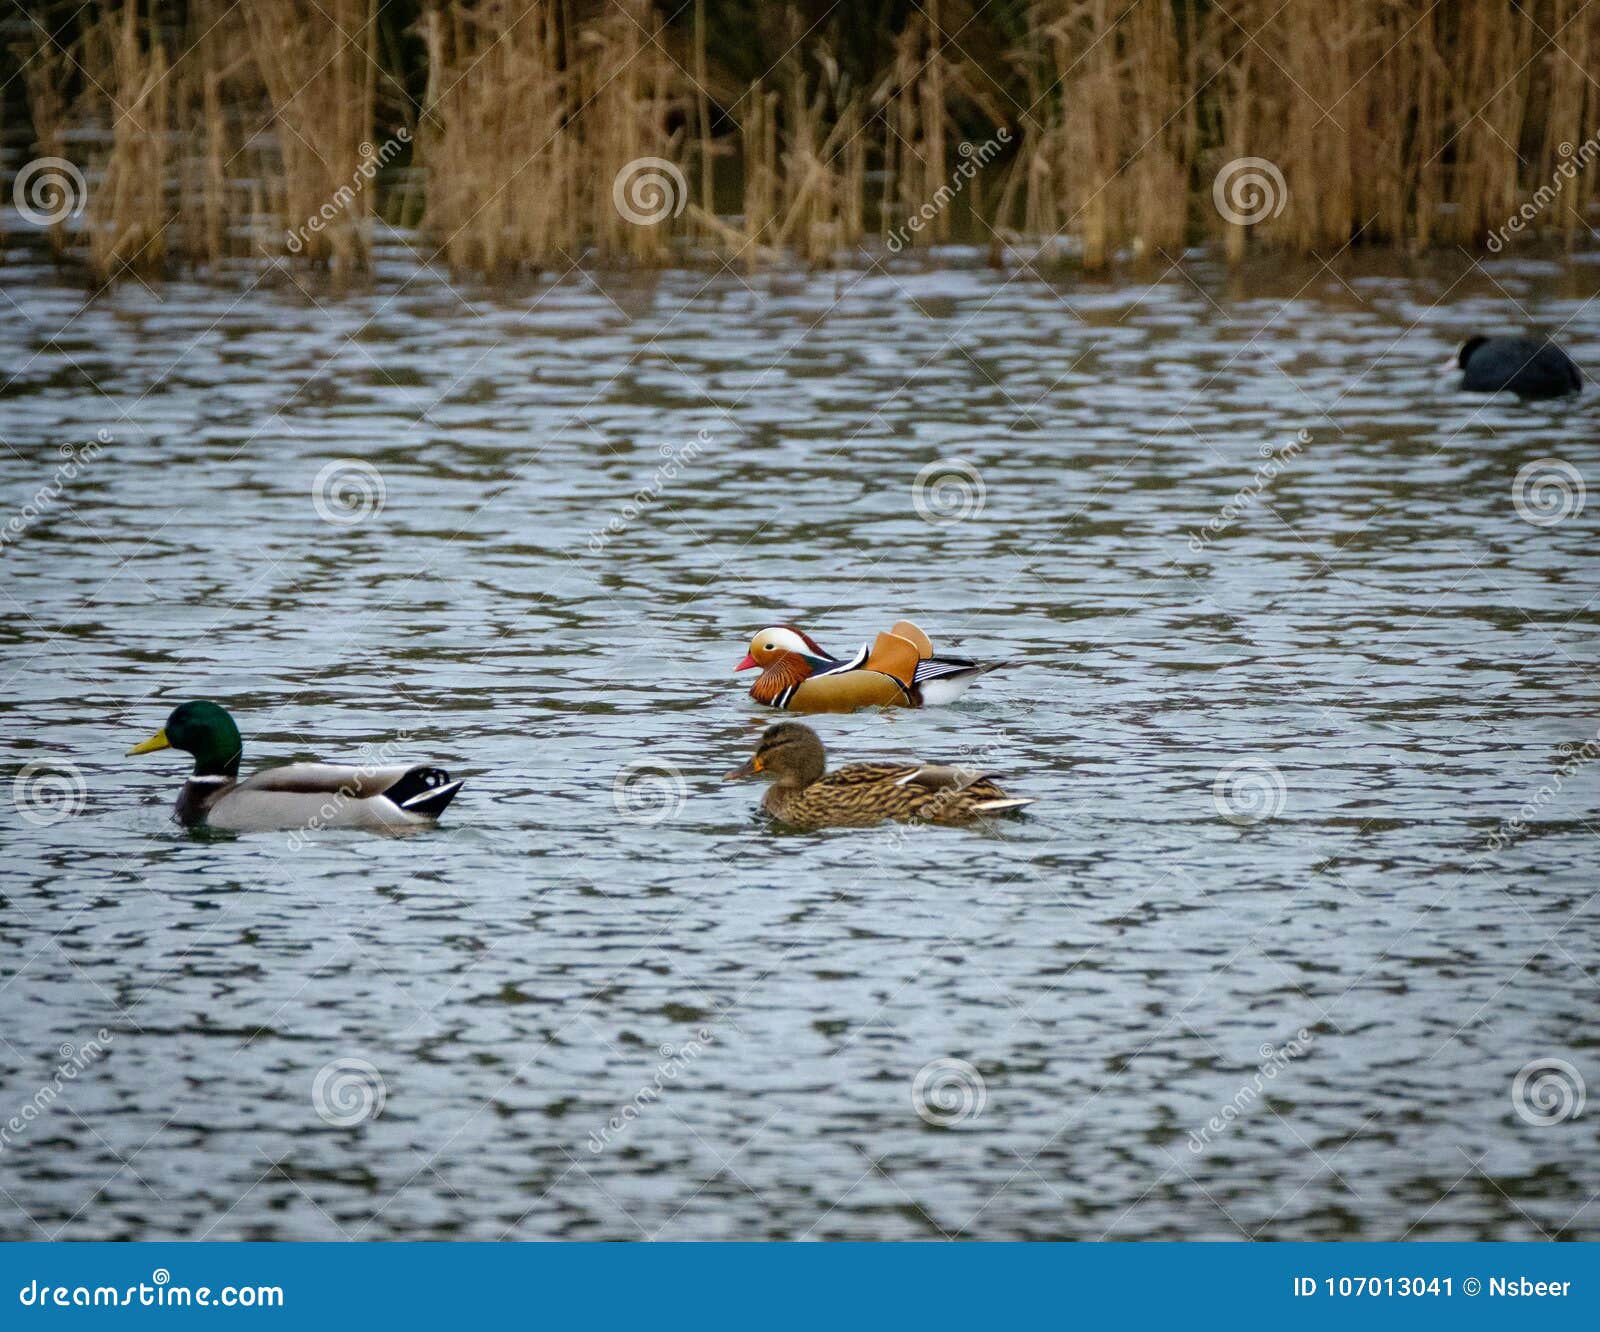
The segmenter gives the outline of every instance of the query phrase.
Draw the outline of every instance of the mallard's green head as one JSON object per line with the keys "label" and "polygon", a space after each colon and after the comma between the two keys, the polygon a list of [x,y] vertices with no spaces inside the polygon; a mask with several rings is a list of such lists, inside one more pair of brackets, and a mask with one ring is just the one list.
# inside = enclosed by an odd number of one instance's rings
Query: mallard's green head
{"label": "mallard's green head", "polygon": [[162,730],[128,751],[129,755],[143,754],[171,747],[189,753],[195,757],[194,775],[237,777],[242,747],[240,735],[231,715],[218,704],[207,700],[185,702],[173,710]]}

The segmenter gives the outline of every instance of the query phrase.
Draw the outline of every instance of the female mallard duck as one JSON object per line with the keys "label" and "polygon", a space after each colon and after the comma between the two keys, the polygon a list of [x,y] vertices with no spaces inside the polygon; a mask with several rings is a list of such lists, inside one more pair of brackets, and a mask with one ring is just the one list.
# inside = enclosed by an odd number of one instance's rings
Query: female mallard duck
{"label": "female mallard duck", "polygon": [[803,632],[790,626],[774,626],[757,633],[735,671],[764,668],[748,693],[760,704],[801,712],[848,712],[862,707],[943,705],[960,697],[975,679],[1001,665],[953,657],[935,657],[929,637],[915,625],[901,620],[846,660],[834,657]]}
{"label": "female mallard duck", "polygon": [[391,829],[431,822],[443,812],[462,785],[441,768],[429,765],[364,766],[302,763],[270,768],[239,782],[238,772],[242,746],[239,730],[228,712],[213,701],[187,701],[173,710],[162,730],[127,752],[131,756],[174,747],[194,756],[195,769],[179,793],[174,814],[181,823],[237,831],[337,828]]}
{"label": "female mallard duck", "polygon": [[836,827],[869,826],[886,819],[915,823],[960,824],[987,815],[1019,809],[1034,801],[1009,797],[983,772],[949,766],[920,766],[891,763],[857,763],[827,773],[824,748],[814,731],[799,723],[783,723],[766,729],[751,760],[725,775],[728,780],[761,774],[773,782],[763,800],[763,808],[782,822],[800,827]]}

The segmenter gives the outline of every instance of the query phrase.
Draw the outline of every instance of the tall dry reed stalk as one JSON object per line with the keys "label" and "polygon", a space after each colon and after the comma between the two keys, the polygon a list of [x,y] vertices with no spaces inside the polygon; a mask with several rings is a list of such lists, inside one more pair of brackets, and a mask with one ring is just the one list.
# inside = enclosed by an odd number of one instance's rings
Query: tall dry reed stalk
{"label": "tall dry reed stalk", "polygon": [[472,9],[460,4],[431,7],[424,18],[429,70],[417,151],[428,175],[424,228],[453,269],[495,272],[520,266],[541,267],[557,259],[564,248],[577,249],[576,166],[579,159],[576,131],[568,124],[569,92],[557,6],[534,0],[504,0]]}
{"label": "tall dry reed stalk", "polygon": [[270,100],[281,167],[268,204],[284,225],[284,247],[313,261],[332,262],[345,269],[365,269],[370,261],[371,227],[375,191],[366,188],[364,169],[378,150],[372,142],[376,78],[376,0],[253,0],[239,8],[247,25],[254,61]]}
{"label": "tall dry reed stalk", "polygon": [[1037,245],[1068,238],[1076,242],[1086,267],[1103,268],[1124,245],[1141,252],[1178,246],[1185,235],[1189,202],[1187,181],[1195,134],[1191,99],[1183,91],[1177,26],[1170,5],[1118,5],[1109,0],[1038,0],[1027,8],[1028,42],[1017,57],[1027,73],[1028,100],[1021,147],[998,212],[1003,223],[1014,224],[1013,235]]}
{"label": "tall dry reed stalk", "polygon": [[865,145],[861,131],[861,94],[842,76],[837,63],[825,51],[818,54],[810,71],[798,60],[787,62],[785,91],[776,102],[779,150],[775,166],[768,167],[777,203],[766,243],[790,251],[808,265],[823,266],[836,262],[842,253],[858,245],[864,233]]}
{"label": "tall dry reed stalk", "polygon": [[593,17],[574,19],[566,5],[543,0],[492,0],[475,6],[455,2],[430,9],[424,22],[431,73],[423,117],[428,193],[425,228],[453,267],[490,271],[572,265],[590,253],[608,261],[654,264],[668,259],[687,200],[685,126],[698,103],[691,79],[664,49],[660,18],[645,0],[616,0]]}
{"label": "tall dry reed stalk", "polygon": [[[174,261],[210,265],[232,255],[293,252],[358,269],[369,263],[372,192],[358,170],[370,155],[375,74],[372,39],[376,0],[254,0],[248,5],[202,0],[178,7],[153,0],[108,0],[82,15],[66,44],[51,39],[25,63],[28,98],[39,152],[68,158],[71,141],[90,184],[81,235],[53,227],[50,238],[62,254],[76,253],[99,280],[166,272]],[[296,228],[303,228],[304,240],[288,245]]]}
{"label": "tall dry reed stalk", "polygon": [[124,0],[120,6],[111,7],[97,30],[91,34],[89,61],[106,72],[106,82],[95,87],[104,91],[111,125],[111,147],[102,165],[99,185],[88,198],[89,266],[99,281],[110,281],[126,273],[152,275],[164,270],[170,224],[177,215],[177,201],[168,187],[169,149],[173,141],[171,69],[164,46],[151,33],[153,18],[137,0]]}
{"label": "tall dry reed stalk", "polygon": [[[34,144],[37,157],[67,160],[66,133],[71,110],[67,88],[73,64],[70,51],[39,33],[29,44],[19,50],[25,91],[33,127]],[[47,244],[58,260],[66,258],[72,239],[64,218],[51,223],[46,231]]]}
{"label": "tall dry reed stalk", "polygon": [[[1202,179],[1229,159],[1250,155],[1269,158],[1282,173],[1286,187],[1282,209],[1249,229],[1251,242],[1326,253],[1359,238],[1417,248],[1440,244],[1473,246],[1502,224],[1557,170],[1563,142],[1571,146],[1600,130],[1593,80],[1576,56],[1593,57],[1600,18],[1568,0],[1523,5],[1410,6],[1367,0],[1333,7],[1306,0],[1241,0],[1208,13],[1202,32],[1207,64],[1216,81],[1221,150],[1202,156]],[[1596,193],[1592,166],[1536,228],[1573,239]],[[1244,253],[1246,229],[1211,216],[1210,227],[1224,227],[1230,257]]]}

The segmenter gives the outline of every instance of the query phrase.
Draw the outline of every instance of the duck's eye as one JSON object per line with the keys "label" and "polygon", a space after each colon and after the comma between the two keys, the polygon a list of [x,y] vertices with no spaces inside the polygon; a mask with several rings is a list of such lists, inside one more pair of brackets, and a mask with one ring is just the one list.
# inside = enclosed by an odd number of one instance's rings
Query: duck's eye
{"label": "duck's eye", "polygon": [[777,646],[773,643],[770,642],[763,645],[763,650],[770,651],[774,651]]}

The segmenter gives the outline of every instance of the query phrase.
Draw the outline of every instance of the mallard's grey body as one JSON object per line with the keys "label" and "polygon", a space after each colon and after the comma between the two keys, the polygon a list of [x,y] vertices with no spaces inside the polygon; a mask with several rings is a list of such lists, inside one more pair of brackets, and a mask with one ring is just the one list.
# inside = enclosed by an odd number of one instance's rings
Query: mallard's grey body
{"label": "mallard's grey body", "polygon": [[381,830],[428,824],[442,813],[462,785],[442,769],[427,765],[368,767],[315,763],[303,763],[268,769],[239,782],[225,776],[191,777],[179,793],[175,813],[180,822],[232,831],[256,831],[335,828]]}

